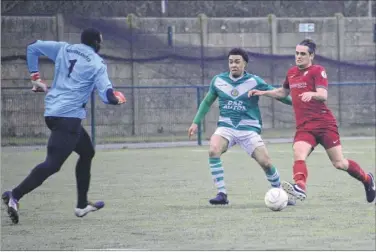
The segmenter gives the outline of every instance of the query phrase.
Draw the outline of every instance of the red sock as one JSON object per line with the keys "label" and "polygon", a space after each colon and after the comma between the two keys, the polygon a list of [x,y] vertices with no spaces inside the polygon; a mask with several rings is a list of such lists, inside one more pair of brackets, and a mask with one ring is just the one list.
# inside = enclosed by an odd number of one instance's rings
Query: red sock
{"label": "red sock", "polygon": [[352,160],[348,160],[349,164],[349,166],[347,170],[348,174],[360,181],[366,184],[367,183],[369,182],[369,177],[366,173],[356,162]]}
{"label": "red sock", "polygon": [[306,183],[308,175],[308,172],[306,164],[304,160],[298,160],[294,162],[293,171],[293,178],[295,182],[299,187],[305,191],[306,189]]}

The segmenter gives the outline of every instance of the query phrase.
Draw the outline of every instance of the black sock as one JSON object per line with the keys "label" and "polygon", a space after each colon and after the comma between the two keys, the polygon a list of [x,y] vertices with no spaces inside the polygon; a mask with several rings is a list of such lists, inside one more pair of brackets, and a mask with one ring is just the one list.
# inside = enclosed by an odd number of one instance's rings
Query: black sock
{"label": "black sock", "polygon": [[88,203],[87,194],[89,189],[90,179],[91,160],[93,159],[89,158],[86,158],[80,157],[76,165],[76,173],[77,189],[78,199],[77,204],[77,208],[81,208],[81,209],[86,207]]}

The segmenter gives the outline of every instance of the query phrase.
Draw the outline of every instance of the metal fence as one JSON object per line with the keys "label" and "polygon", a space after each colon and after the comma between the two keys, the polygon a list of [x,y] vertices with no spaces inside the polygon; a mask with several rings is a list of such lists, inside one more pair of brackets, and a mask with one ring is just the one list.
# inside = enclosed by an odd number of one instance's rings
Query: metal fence
{"label": "metal fence", "polygon": [[[187,130],[190,125],[200,103],[208,89],[208,86],[141,86],[137,87],[122,87],[116,88],[125,93],[127,98],[127,104],[120,106],[114,106],[103,104],[97,95],[93,93],[91,101],[87,108],[87,119],[83,121],[83,125],[90,132],[95,143],[129,143],[152,142],[169,142],[188,141]],[[43,117],[44,107],[44,94],[33,94],[28,86],[17,88],[2,88],[2,120],[1,124],[2,134],[2,146],[17,145],[36,145],[45,143],[49,135],[49,129],[45,126]],[[376,121],[375,116],[375,101],[376,83],[347,83],[337,84],[330,84],[328,104],[336,116],[341,127],[370,127],[374,129]],[[265,129],[294,129],[294,120],[292,108],[277,101],[263,96],[260,100],[260,106],[263,119],[263,125]],[[214,131],[219,114],[218,103],[215,102],[202,124],[196,141],[200,144],[203,139],[207,139]]]}

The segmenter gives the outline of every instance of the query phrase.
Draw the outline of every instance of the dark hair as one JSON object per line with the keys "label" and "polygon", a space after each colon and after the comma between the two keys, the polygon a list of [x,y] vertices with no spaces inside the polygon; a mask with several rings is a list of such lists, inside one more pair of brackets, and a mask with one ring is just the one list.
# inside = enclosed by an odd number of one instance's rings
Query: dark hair
{"label": "dark hair", "polygon": [[96,52],[99,51],[101,40],[101,35],[100,31],[94,28],[88,28],[84,30],[83,31],[81,34],[81,43],[89,46],[93,48]]}
{"label": "dark hair", "polygon": [[247,64],[249,60],[248,55],[248,53],[244,50],[240,48],[233,48],[233,50],[232,48],[228,54],[228,58],[231,55],[238,55],[242,56],[243,60],[247,62]]}
{"label": "dark hair", "polygon": [[316,45],[314,41],[310,39],[304,39],[303,41],[298,44],[300,45],[307,46],[308,48],[308,50],[310,54],[315,53],[316,49]]}

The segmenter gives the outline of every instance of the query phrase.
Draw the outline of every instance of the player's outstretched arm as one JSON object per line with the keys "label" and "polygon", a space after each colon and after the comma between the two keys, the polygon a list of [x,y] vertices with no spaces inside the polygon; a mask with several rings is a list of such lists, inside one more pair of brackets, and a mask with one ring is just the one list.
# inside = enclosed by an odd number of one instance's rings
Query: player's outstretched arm
{"label": "player's outstretched arm", "polygon": [[109,79],[108,76],[107,71],[107,67],[102,62],[100,66],[100,67],[95,79],[95,85],[98,90],[99,95],[102,101],[106,104],[118,105],[126,102],[126,99],[124,95],[119,91],[114,91],[113,88],[112,84]]}
{"label": "player's outstretched arm", "polygon": [[[284,89],[282,86],[282,89],[286,90],[287,95],[288,94],[286,97],[280,98],[275,98],[279,101],[283,103],[288,105],[292,105],[292,99],[290,95],[289,94],[289,89]],[[270,91],[271,90],[275,90],[277,88],[271,87]],[[284,93],[283,95],[285,95]]]}
{"label": "player's outstretched arm", "polygon": [[200,104],[199,108],[193,120],[193,123],[198,124],[200,123],[202,119],[203,119],[210,109],[211,106],[214,102],[217,97],[216,95],[211,92],[209,92]]}
{"label": "player's outstretched arm", "polygon": [[[269,85],[265,83],[262,85],[260,85],[255,88],[266,91],[272,91],[277,89],[273,86]],[[290,95],[285,96],[287,97],[278,98],[274,98],[281,102],[288,105],[292,105],[292,99]],[[290,93],[289,92],[289,90],[288,88],[286,92]],[[259,87],[261,88],[258,88]]]}
{"label": "player's outstretched arm", "polygon": [[[289,104],[289,100],[287,97],[289,94],[289,89],[281,88],[276,88],[266,83],[263,79],[258,76],[255,75],[254,77],[257,82],[257,86],[253,89],[248,92],[248,97],[255,96],[266,96],[278,99],[282,99],[287,98],[281,102],[283,102]],[[290,100],[290,106],[291,104],[291,98]]]}
{"label": "player's outstretched arm", "polygon": [[48,41],[37,40],[27,46],[27,63],[28,69],[30,73],[37,72],[39,72],[38,65],[38,57],[41,56],[46,56],[50,59],[55,62],[57,56],[60,49],[65,45],[68,43],[64,42]]}
{"label": "player's outstretched arm", "polygon": [[254,89],[249,91],[248,93],[248,97],[255,96],[267,96],[273,98],[279,99],[286,98],[289,94],[289,90],[282,87],[276,89],[263,91]]}
{"label": "player's outstretched arm", "polygon": [[29,71],[31,75],[30,74],[31,81],[33,86],[32,91],[37,92],[47,92],[47,84],[40,78],[39,67],[38,69],[39,56],[46,56],[55,62],[58,53],[62,46],[68,44],[64,42],[48,41],[44,41],[38,40],[27,46],[27,66]]}
{"label": "player's outstretched arm", "polygon": [[197,132],[198,125],[208,112],[209,111],[211,106],[216,99],[217,97],[217,95],[209,91],[208,93],[200,104],[199,108],[193,120],[193,122],[189,129],[188,130],[188,136],[190,137]]}

